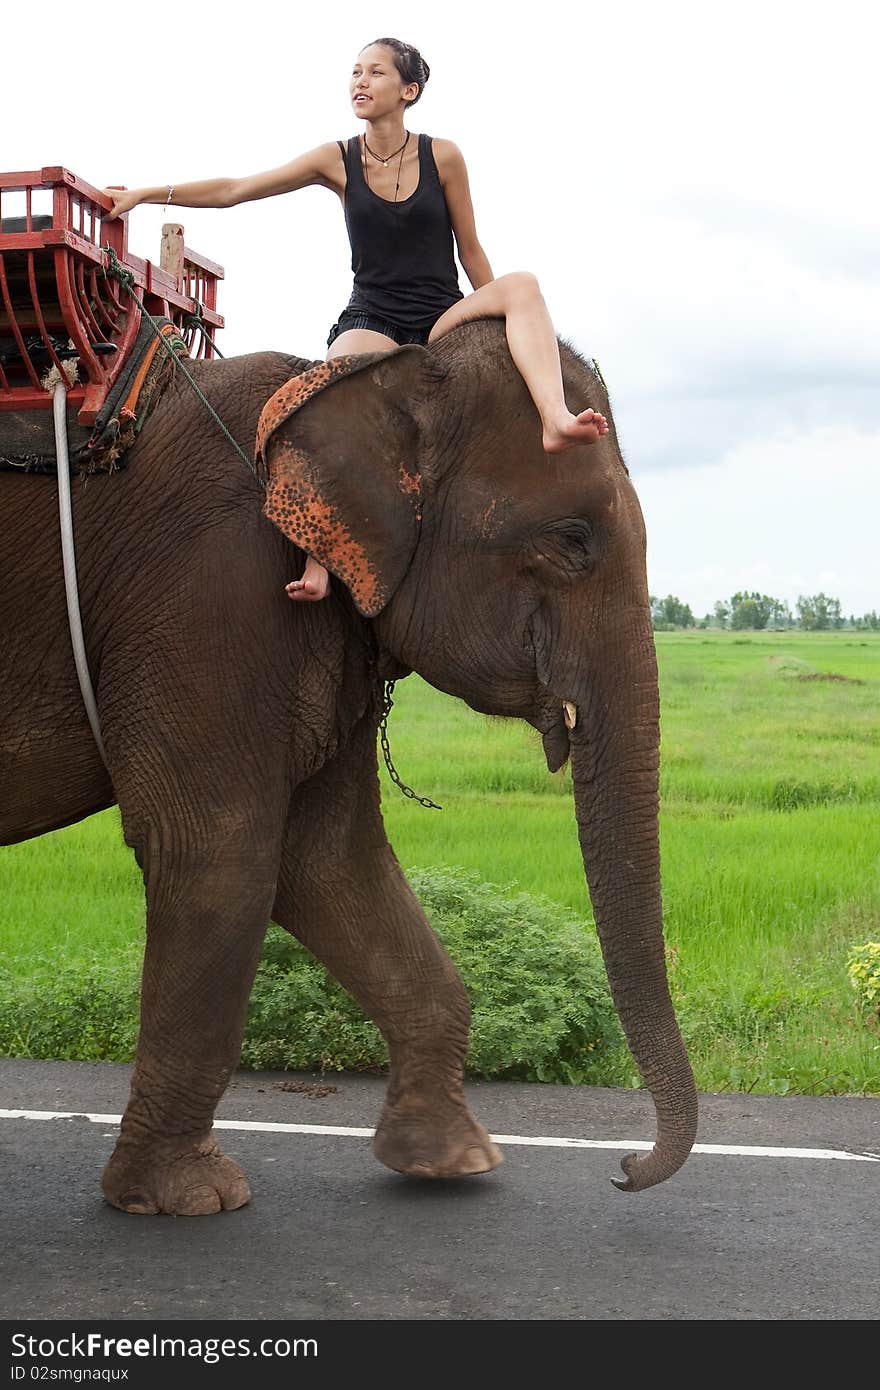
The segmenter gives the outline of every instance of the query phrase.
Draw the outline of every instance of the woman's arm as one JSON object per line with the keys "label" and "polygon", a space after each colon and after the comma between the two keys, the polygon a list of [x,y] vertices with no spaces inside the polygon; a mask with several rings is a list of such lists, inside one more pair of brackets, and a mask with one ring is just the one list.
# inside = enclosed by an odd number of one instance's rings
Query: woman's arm
{"label": "woman's arm", "polygon": [[239,178],[219,178],[129,190],[109,188],[102,190],[114,203],[110,220],[140,204],[148,203],[200,208],[224,208],[297,190],[314,185],[324,186],[339,194],[344,191],[345,183],[344,165],[338,143],[330,142],[314,149],[275,169]]}
{"label": "woman's arm", "polygon": [[433,142],[433,151],[451,220],[460,262],[474,290],[491,282],[494,278],[487,256],[478,240],[466,166],[461,152],[453,142],[436,138]]}

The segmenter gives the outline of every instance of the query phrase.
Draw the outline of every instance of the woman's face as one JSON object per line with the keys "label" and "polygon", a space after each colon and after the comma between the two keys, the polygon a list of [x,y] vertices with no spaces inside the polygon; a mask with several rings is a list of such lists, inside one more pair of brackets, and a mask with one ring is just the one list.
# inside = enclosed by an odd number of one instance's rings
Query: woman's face
{"label": "woman's face", "polygon": [[403,100],[410,101],[419,92],[417,83],[403,84],[389,49],[379,45],[371,45],[360,53],[354,65],[350,81],[350,90],[353,109],[358,116],[365,119],[374,119],[397,110]]}

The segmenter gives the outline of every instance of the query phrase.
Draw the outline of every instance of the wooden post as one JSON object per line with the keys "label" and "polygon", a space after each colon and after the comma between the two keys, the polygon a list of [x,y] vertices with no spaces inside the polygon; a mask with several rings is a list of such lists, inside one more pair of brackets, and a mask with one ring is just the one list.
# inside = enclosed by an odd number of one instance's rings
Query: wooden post
{"label": "wooden post", "polygon": [[160,268],[174,277],[179,291],[183,289],[184,265],[184,228],[178,223],[163,224],[160,255]]}

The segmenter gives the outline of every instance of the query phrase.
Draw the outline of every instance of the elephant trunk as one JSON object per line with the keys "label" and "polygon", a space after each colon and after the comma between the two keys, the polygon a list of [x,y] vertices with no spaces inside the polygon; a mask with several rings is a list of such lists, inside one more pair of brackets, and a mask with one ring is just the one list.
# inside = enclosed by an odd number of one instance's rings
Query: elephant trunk
{"label": "elephant trunk", "polygon": [[622,618],[612,641],[590,651],[590,679],[582,684],[575,725],[570,731],[571,761],[578,828],[586,876],[613,998],[631,1051],[656,1107],[658,1128],[654,1149],[642,1158],[630,1154],[621,1163],[628,1180],[615,1184],[626,1191],[638,1191],[667,1179],[684,1163],[693,1145],[698,1119],[695,1081],[670,999],[665,963],[660,886],[658,821],[659,703],[655,654],[649,616],[640,608]]}

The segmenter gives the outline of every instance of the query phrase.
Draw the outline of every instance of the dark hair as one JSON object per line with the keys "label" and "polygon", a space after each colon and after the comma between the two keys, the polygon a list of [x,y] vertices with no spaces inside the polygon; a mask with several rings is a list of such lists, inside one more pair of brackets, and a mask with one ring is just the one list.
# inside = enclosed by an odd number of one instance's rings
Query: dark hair
{"label": "dark hair", "polygon": [[389,48],[393,55],[394,64],[404,85],[416,83],[419,89],[417,95],[408,103],[411,107],[419,100],[430,75],[430,69],[417,49],[394,38],[386,37],[375,40],[365,47],[380,45]]}

